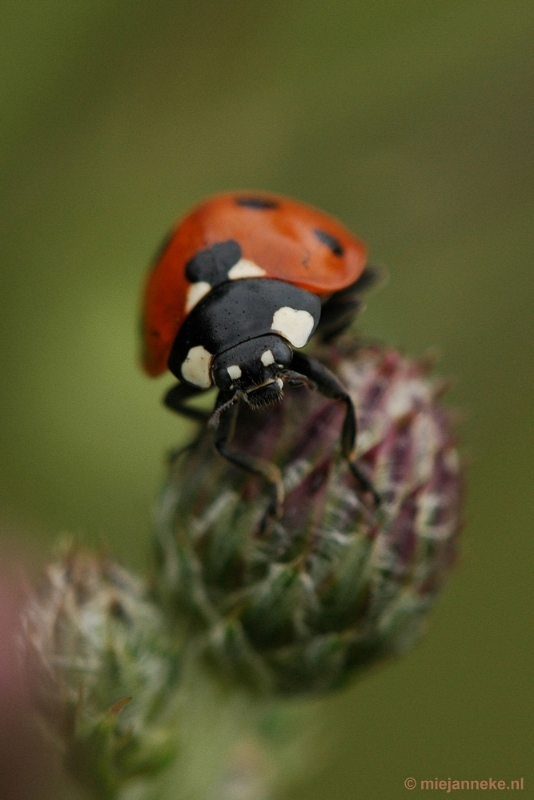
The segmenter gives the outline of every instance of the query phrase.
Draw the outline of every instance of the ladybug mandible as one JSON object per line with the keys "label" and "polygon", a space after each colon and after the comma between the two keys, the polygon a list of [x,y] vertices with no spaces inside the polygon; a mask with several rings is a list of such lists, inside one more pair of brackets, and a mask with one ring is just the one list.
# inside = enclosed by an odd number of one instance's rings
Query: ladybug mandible
{"label": "ladybug mandible", "polygon": [[273,464],[229,449],[240,400],[255,409],[282,400],[285,385],[305,384],[347,406],[341,437],[342,451],[363,493],[371,493],[376,503],[380,502],[374,489],[355,459],[357,424],[353,401],[337,377],[318,361],[300,351],[316,333],[324,342],[333,339],[351,323],[362,303],[361,293],[376,281],[377,271],[366,265],[366,246],[333,218],[305,204],[272,194],[240,192],[217,195],[204,201],[181,220],[165,242],[147,279],[143,309],[143,367],[148,374],[156,377],[168,369],[181,381],[164,396],[167,407],[196,420],[206,420],[206,414],[187,405],[187,400],[215,386],[220,390],[211,422],[215,429],[215,444],[222,457],[248,471],[262,476],[271,484],[273,495],[272,513],[281,514],[283,501],[283,487],[280,470]]}

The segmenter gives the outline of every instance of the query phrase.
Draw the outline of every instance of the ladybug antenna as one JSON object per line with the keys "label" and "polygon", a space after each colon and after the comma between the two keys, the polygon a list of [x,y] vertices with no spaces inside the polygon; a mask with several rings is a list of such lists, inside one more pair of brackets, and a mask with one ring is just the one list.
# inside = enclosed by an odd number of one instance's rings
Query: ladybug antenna
{"label": "ladybug antenna", "polygon": [[244,393],[238,390],[228,401],[217,407],[211,416],[208,423],[210,427],[216,428],[218,426],[221,415],[229,408],[237,402],[244,397]]}

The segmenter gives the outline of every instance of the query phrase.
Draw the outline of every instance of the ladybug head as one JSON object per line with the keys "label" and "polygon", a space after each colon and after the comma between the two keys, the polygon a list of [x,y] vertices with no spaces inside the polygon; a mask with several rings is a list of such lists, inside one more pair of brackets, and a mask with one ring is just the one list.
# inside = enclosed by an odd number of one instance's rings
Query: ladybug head
{"label": "ladybug head", "polygon": [[253,408],[257,408],[278,402],[283,398],[284,374],[291,361],[293,354],[291,348],[280,336],[271,334],[248,340],[218,355],[213,361],[212,370],[213,381],[219,389],[228,392],[233,391]]}

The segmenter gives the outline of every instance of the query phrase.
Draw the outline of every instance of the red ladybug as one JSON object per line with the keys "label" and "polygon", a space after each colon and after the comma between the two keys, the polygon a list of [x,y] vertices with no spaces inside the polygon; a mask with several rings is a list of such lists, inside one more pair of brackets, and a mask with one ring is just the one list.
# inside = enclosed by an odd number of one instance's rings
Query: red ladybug
{"label": "red ladybug", "polygon": [[366,246],[332,217],[304,204],[274,194],[238,192],[212,196],[183,217],[164,244],[147,279],[143,309],[143,367],[149,375],[156,376],[168,369],[181,381],[165,395],[166,406],[193,419],[205,419],[205,414],[187,405],[187,400],[215,386],[220,389],[211,421],[216,428],[215,443],[220,453],[233,463],[268,480],[273,488],[273,512],[280,515],[283,501],[281,473],[275,465],[228,449],[240,400],[255,409],[281,400],[285,385],[307,384],[326,396],[346,403],[346,413],[341,438],[342,450],[363,492],[370,492],[378,503],[376,493],[355,459],[357,423],[352,399],[337,378],[322,364],[300,351],[316,333],[324,342],[333,339],[351,323],[361,305],[361,292],[376,281],[376,270],[366,266]]}

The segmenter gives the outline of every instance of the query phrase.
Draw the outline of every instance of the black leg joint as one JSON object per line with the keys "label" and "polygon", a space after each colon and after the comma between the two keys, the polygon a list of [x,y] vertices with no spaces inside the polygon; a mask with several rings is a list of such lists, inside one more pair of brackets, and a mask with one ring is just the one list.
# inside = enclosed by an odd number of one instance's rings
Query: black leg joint
{"label": "black leg joint", "polygon": [[169,408],[179,414],[193,420],[206,423],[208,421],[210,414],[201,410],[186,405],[187,400],[197,396],[206,390],[183,383],[178,383],[167,392],[164,398],[164,404]]}

